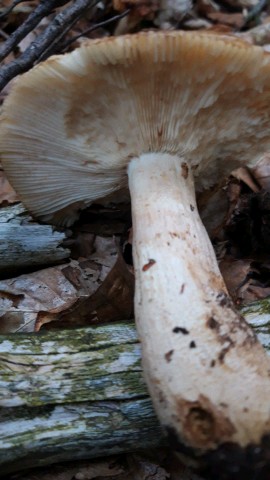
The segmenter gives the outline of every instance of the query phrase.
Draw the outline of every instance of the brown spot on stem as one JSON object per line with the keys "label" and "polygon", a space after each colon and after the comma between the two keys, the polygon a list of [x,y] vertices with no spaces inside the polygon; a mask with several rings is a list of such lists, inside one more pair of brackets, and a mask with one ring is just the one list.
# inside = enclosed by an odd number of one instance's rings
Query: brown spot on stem
{"label": "brown spot on stem", "polygon": [[181,165],[182,172],[181,173],[182,177],[185,179],[187,179],[188,178],[189,168],[187,164],[188,163],[183,162]]}
{"label": "brown spot on stem", "polygon": [[226,341],[228,344],[227,346],[222,349],[218,357],[218,361],[219,359],[220,363],[223,363],[226,355],[235,344],[229,336],[225,336],[227,337],[222,337],[224,342]]}
{"label": "brown spot on stem", "polygon": [[192,212],[196,209],[195,208],[191,203],[190,205],[190,209]]}
{"label": "brown spot on stem", "polygon": [[175,327],[174,327],[172,331],[174,332],[172,333],[181,333],[185,335],[189,334],[189,332],[185,327],[181,327],[177,326]]}
{"label": "brown spot on stem", "polygon": [[215,329],[219,327],[219,324],[216,319],[212,316],[208,318],[206,323],[207,327],[211,329]]}
{"label": "brown spot on stem", "polygon": [[183,294],[185,289],[185,284],[184,282],[181,286],[180,290],[180,294]]}
{"label": "brown spot on stem", "polygon": [[172,360],[172,356],[174,352],[174,350],[172,350],[168,351],[165,355],[165,358],[168,363]]}
{"label": "brown spot on stem", "polygon": [[176,425],[178,424],[183,425],[179,428],[182,430],[185,443],[192,445],[194,447],[207,449],[215,446],[220,443],[220,440],[225,441],[229,441],[235,431],[234,427],[222,408],[218,408],[210,402],[208,398],[203,395],[200,395],[197,401],[194,402],[178,398],[176,410],[178,413],[173,420]]}
{"label": "brown spot on stem", "polygon": [[149,259],[148,263],[146,264],[142,267],[142,271],[144,271],[144,272],[148,270],[150,269],[148,268],[150,268],[157,262],[153,259]]}
{"label": "brown spot on stem", "polygon": [[229,308],[233,307],[233,304],[229,296],[224,291],[220,291],[217,296],[217,300],[220,306],[225,307],[229,307]]}
{"label": "brown spot on stem", "polygon": [[202,439],[210,439],[214,432],[214,419],[212,414],[208,411],[201,407],[197,406],[190,409],[189,413],[186,419],[186,426]]}

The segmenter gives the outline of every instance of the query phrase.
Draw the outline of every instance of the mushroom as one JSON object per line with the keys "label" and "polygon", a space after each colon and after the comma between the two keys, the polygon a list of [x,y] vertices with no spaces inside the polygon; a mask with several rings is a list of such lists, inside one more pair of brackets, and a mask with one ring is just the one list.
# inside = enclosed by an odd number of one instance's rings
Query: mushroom
{"label": "mushroom", "polygon": [[242,165],[252,166],[270,146],[270,56],[261,49],[235,39],[181,32],[146,32],[133,35],[95,40],[66,55],[53,57],[20,78],[5,103],[1,124],[1,147],[3,164],[9,179],[33,215],[48,223],[68,225],[74,221],[80,209],[129,185],[132,208],[133,232],[133,252],[136,285],[135,304],[136,323],[141,341],[145,377],[159,420],[179,450],[211,462],[223,462],[231,473],[241,466],[263,465],[269,456],[270,434],[270,364],[266,353],[249,326],[234,308],[219,271],[213,248],[197,211],[195,191],[211,186],[223,175]]}

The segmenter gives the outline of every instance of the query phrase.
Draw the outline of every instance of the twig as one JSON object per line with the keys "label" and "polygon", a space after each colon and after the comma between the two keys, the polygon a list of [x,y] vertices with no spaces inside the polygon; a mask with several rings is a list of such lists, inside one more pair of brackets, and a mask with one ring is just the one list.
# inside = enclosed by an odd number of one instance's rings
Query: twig
{"label": "twig", "polygon": [[1,28],[0,30],[0,36],[5,39],[5,40],[9,38],[9,34],[8,36]]}
{"label": "twig", "polygon": [[15,48],[26,35],[34,29],[43,18],[52,13],[54,9],[65,4],[71,0],[41,0],[39,4],[32,13],[31,12],[25,22],[22,23],[10,36],[0,49],[0,62]]}
{"label": "twig", "polygon": [[258,19],[259,16],[262,11],[266,6],[268,2],[268,0],[259,0],[249,11],[246,17],[245,18],[244,23],[241,28],[241,30],[245,29],[250,22],[255,20]]}
{"label": "twig", "polygon": [[126,11],[111,18],[91,26],[87,29],[79,34],[73,37],[65,43],[61,48],[65,50],[68,47],[79,38],[90,33],[95,30],[102,27],[121,19],[128,15],[130,13],[130,9],[127,9]]}
{"label": "twig", "polygon": [[[40,62],[45,60],[51,56],[52,55],[57,53],[64,52],[62,46],[61,40],[65,37],[68,32],[77,22],[81,16],[80,12],[76,18],[75,16],[71,24],[68,24],[65,29],[64,27],[58,36],[48,47],[41,55],[37,60],[37,62]],[[101,0],[93,0],[93,4],[90,6],[93,7]]]}
{"label": "twig", "polygon": [[24,2],[25,1],[27,0],[14,0],[14,1],[11,6],[6,9],[0,16],[0,21],[2,20],[11,13],[14,8],[19,4]]}
{"label": "twig", "polygon": [[66,32],[71,28],[74,23],[88,8],[93,6],[96,2],[95,0],[77,0],[75,3],[56,15],[47,28],[22,54],[19,58],[2,67],[0,71],[0,92],[7,84],[7,83],[17,75],[26,71],[33,66],[54,41],[60,38],[64,28]]}

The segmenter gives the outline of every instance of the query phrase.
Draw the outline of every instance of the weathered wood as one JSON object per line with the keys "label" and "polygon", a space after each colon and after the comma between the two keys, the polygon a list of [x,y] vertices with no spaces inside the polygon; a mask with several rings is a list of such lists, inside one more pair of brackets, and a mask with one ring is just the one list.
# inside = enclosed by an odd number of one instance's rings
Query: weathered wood
{"label": "weathered wood", "polygon": [[164,440],[145,388],[140,365],[140,348],[134,324],[123,323],[77,330],[63,331],[37,335],[15,334],[0,336],[0,472],[5,473],[29,467],[43,465],[70,459],[92,458],[140,448],[148,448],[163,444]]}
{"label": "weathered wood", "polygon": [[259,340],[270,355],[270,297],[269,297],[253,303],[247,306],[242,307],[241,311],[245,318],[248,323],[252,325],[257,335]]}
{"label": "weathered wood", "polygon": [[48,225],[41,225],[34,222],[21,204],[15,205],[0,209],[0,277],[22,272],[26,268],[54,265],[59,263],[69,257],[70,250],[61,246],[61,244],[66,237],[64,233],[54,231],[52,227]]}
{"label": "weathered wood", "polygon": [[[36,335],[26,334],[0,336],[0,465],[1,473],[16,471],[23,468],[49,464],[70,459],[92,458],[132,450],[154,447],[165,443],[144,384],[140,363],[140,347],[134,325],[130,323],[119,323],[74,330],[59,331]],[[270,351],[270,300],[266,299],[243,309],[246,319],[253,325],[265,347]]]}

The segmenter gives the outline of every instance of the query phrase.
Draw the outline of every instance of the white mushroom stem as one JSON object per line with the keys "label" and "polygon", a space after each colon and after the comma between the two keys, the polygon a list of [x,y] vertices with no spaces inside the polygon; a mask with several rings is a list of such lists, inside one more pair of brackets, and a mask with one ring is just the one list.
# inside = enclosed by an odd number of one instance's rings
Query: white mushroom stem
{"label": "white mushroom stem", "polygon": [[200,451],[205,451],[217,448],[226,442],[234,442],[242,447],[254,443],[259,444],[262,438],[270,429],[270,399],[269,361],[262,347],[245,321],[234,309],[219,271],[214,251],[197,211],[192,172],[184,160],[172,155],[156,153],[144,155],[131,161],[128,171],[132,205],[133,231],[134,238],[133,249],[136,282],[135,317],[142,345],[145,376],[160,422],[187,445]]}

